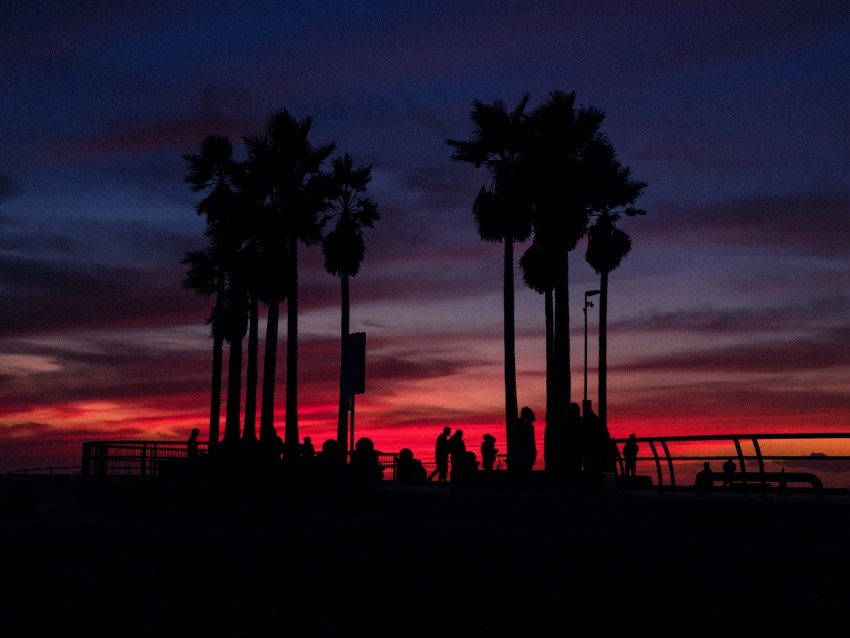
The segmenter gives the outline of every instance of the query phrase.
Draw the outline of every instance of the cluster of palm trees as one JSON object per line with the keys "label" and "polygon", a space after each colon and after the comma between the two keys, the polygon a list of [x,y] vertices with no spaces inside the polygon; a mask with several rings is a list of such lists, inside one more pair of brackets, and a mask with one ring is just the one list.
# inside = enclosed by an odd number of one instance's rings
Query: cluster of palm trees
{"label": "cluster of palm trees", "polygon": [[[622,165],[601,127],[605,112],[590,106],[577,106],[575,93],[552,91],[545,101],[531,111],[527,94],[510,110],[501,99],[489,104],[475,100],[471,113],[472,132],[469,140],[448,140],[452,159],[485,168],[488,174],[471,208],[481,240],[504,244],[504,341],[506,422],[509,426],[518,419],[515,352],[514,301],[514,244],[532,240],[519,261],[525,285],[544,295],[546,338],[546,424],[561,423],[567,419],[571,394],[568,285],[569,277],[569,253],[587,236],[586,260],[600,276],[600,366],[598,417],[606,424],[606,325],[608,276],[631,250],[631,239],[617,224],[622,215],[645,214],[633,205],[647,184],[633,178],[629,169]],[[507,443],[510,451],[512,427],[508,427]]]}
{"label": "cluster of palm trees", "polygon": [[[285,108],[270,115],[262,132],[242,137],[246,158],[238,161],[230,138],[214,134],[202,139],[199,153],[183,155],[188,167],[185,180],[193,192],[205,194],[195,208],[206,220],[206,248],[188,252],[181,261],[187,268],[182,286],[215,300],[207,322],[211,327],[213,354],[209,439],[212,448],[219,443],[224,344],[229,346],[225,426],[222,444],[232,445],[241,440],[275,443],[279,439],[274,424],[275,389],[280,306],[287,303],[286,386],[284,450],[298,450],[298,247],[321,244],[327,272],[341,279],[342,297],[341,337],[344,341],[349,329],[349,278],[357,275],[365,254],[365,229],[372,228],[379,217],[376,205],[364,195],[371,180],[371,166],[356,166],[348,153],[332,160],[330,170],[323,168],[334,151],[335,144],[313,145],[309,139],[312,122],[310,118],[297,119]],[[267,310],[259,430],[256,423],[259,355],[259,317],[261,304]],[[347,402],[340,394],[339,445],[346,442]],[[244,419],[242,403],[243,343],[247,335]]]}

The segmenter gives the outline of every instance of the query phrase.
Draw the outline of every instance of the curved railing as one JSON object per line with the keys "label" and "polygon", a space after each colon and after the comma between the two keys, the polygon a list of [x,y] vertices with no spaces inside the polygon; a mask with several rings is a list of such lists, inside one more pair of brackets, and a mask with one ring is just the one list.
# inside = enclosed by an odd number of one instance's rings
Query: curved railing
{"label": "curved railing", "polygon": [[[637,460],[638,474],[652,479],[651,487],[662,493],[693,486],[695,473],[705,461],[718,463],[713,469],[720,473],[719,464],[730,458],[735,461],[738,471],[749,477],[768,474],[782,469],[795,470],[805,469],[817,475],[828,489],[839,487],[847,491],[850,486],[850,432],[817,433],[684,435],[674,436],[642,436],[635,439],[641,448]],[[80,474],[84,477],[121,477],[141,479],[161,477],[163,468],[187,458],[186,442],[152,441],[97,441],[84,443]],[[381,454],[380,463],[385,469],[384,480],[394,480],[395,454]],[[617,455],[615,467],[617,478],[621,479],[626,475],[621,451],[626,439],[616,438]],[[804,450],[806,440],[829,452]],[[206,443],[199,441],[199,452],[203,455],[207,448]],[[26,470],[34,474],[43,474],[34,470]]]}
{"label": "curved railing", "polygon": [[[642,453],[648,446],[650,454],[639,454],[637,460],[639,469],[645,468],[647,462],[653,465],[656,487],[661,494],[666,490],[673,494],[682,485],[693,486],[693,474],[686,483],[678,477],[686,468],[690,471],[697,469],[699,463],[716,461],[721,462],[731,459],[736,462],[738,471],[753,475],[765,475],[787,465],[796,467],[803,466],[815,472],[819,469],[846,479],[841,487],[850,488],[850,463],[845,463],[846,469],[827,468],[828,463],[850,461],[850,432],[832,433],[813,433],[685,435],[677,436],[647,436],[635,438]],[[813,452],[802,454],[789,451],[781,453],[765,451],[769,444],[779,442],[799,446],[802,441],[825,442],[831,444],[829,449],[839,453]],[[621,450],[627,439],[617,438],[617,461],[615,465],[619,477],[626,475]],[[684,452],[676,451],[676,447],[686,448]]]}

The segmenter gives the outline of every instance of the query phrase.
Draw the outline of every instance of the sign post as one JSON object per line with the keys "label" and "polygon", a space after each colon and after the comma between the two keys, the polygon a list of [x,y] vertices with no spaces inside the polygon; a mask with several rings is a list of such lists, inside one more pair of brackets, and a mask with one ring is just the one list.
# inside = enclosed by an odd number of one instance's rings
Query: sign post
{"label": "sign post", "polygon": [[[343,342],[341,385],[341,393],[348,398],[348,411],[350,415],[349,428],[349,451],[354,450],[355,436],[354,430],[355,412],[355,394],[365,394],[365,332],[347,334]],[[344,444],[344,440],[339,443]]]}

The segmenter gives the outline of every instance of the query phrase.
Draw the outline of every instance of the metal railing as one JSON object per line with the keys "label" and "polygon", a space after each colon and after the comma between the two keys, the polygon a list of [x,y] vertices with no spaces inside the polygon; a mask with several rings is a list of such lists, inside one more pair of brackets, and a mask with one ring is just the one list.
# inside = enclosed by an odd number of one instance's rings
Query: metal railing
{"label": "metal railing", "polygon": [[[174,464],[188,459],[186,442],[160,441],[94,441],[84,443],[82,462],[80,472],[83,477],[103,477],[137,479],[154,479],[172,475],[164,470]],[[378,464],[382,469],[383,481],[394,481],[397,455],[393,453],[377,452]],[[207,455],[208,443],[199,441],[198,447],[199,455]]]}
{"label": "metal railing", "polygon": [[[735,461],[738,471],[748,475],[773,473],[786,466],[789,470],[804,468],[820,475],[825,486],[834,488],[837,480],[842,488],[850,488],[850,432],[831,433],[737,434],[662,436],[645,436],[634,439],[641,446],[637,462],[639,473],[646,475],[648,465],[652,468],[653,488],[662,493],[693,486],[694,475],[704,462],[723,462],[730,458]],[[187,442],[159,441],[96,441],[84,443],[80,474],[85,477],[117,477],[139,479],[154,479],[168,475],[162,470],[172,463],[187,459]],[[378,452],[379,464],[383,470],[383,481],[394,481],[397,454]],[[620,453],[626,438],[613,439],[616,446],[615,474],[620,478],[625,477],[625,461]],[[805,441],[828,447],[830,454],[817,452],[801,453]],[[208,447],[205,442],[199,442],[199,454],[206,454]],[[840,478],[831,481],[821,475],[831,473]],[[833,466],[843,462],[843,468],[837,472]],[[780,451],[770,450],[778,446]]]}
{"label": "metal railing", "polygon": [[[84,443],[81,470],[81,475],[85,477],[118,477],[142,479],[158,478],[165,463],[188,459],[187,442],[149,441],[95,441]],[[199,455],[207,452],[207,444],[199,441],[198,446]]]}
{"label": "metal railing", "polygon": [[[680,487],[686,485],[690,488],[694,483],[694,472],[705,462],[733,460],[737,465],[737,471],[755,475],[765,475],[785,467],[802,467],[821,474],[831,473],[843,480],[842,489],[850,487],[850,451],[850,432],[832,433],[811,433],[690,435],[634,438],[643,452],[648,446],[650,454],[640,454],[637,459],[639,469],[649,463],[654,469],[656,488],[661,494],[666,490],[672,494]],[[839,449],[839,453],[810,452],[806,454],[799,453],[803,441],[826,442]],[[625,460],[621,455],[622,446],[628,439],[617,438],[613,440],[617,447],[616,474],[620,477],[625,477]],[[772,452],[764,450],[780,442],[779,448],[796,447],[794,451]],[[689,471],[688,481],[682,481],[680,475]],[[837,462],[846,467],[837,469],[833,467]],[[720,472],[719,466],[713,470]]]}

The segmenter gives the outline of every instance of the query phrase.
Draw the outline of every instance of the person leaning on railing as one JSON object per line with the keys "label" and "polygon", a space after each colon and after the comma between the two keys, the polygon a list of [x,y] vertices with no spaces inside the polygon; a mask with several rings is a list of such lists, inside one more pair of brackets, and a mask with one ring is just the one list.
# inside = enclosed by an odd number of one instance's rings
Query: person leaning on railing
{"label": "person leaning on railing", "polygon": [[188,439],[187,446],[187,459],[193,460],[198,458],[198,437],[200,433],[199,428],[193,428]]}

